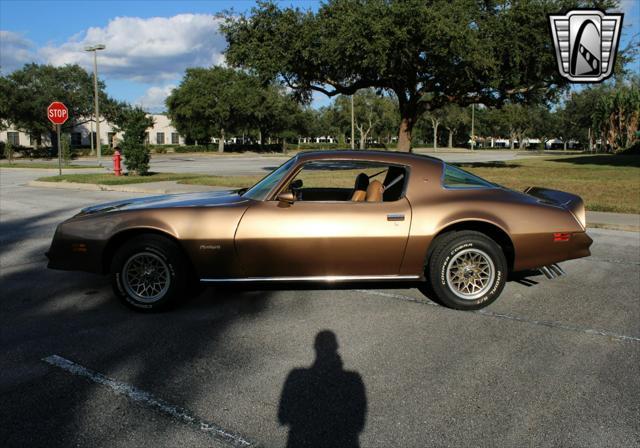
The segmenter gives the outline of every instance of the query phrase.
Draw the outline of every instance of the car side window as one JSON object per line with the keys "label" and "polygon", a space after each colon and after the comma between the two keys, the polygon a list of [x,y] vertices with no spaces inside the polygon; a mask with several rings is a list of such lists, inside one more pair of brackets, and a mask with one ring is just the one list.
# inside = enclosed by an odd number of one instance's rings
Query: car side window
{"label": "car side window", "polygon": [[444,164],[444,170],[442,183],[445,188],[495,188],[494,184],[468,172],[454,166],[448,164]]}
{"label": "car side window", "polygon": [[407,179],[407,171],[404,167],[400,167],[377,162],[334,160],[321,160],[305,163],[289,184],[289,188],[294,194],[297,201],[338,201],[371,202],[394,201],[402,197]]}

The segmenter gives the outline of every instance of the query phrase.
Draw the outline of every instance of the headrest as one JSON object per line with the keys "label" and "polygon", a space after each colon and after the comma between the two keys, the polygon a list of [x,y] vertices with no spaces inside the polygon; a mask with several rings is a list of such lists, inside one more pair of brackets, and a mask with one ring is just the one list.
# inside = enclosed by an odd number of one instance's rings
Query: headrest
{"label": "headrest", "polygon": [[364,173],[360,173],[356,178],[354,189],[357,190],[361,190],[366,191],[368,186],[369,186],[369,177]]}

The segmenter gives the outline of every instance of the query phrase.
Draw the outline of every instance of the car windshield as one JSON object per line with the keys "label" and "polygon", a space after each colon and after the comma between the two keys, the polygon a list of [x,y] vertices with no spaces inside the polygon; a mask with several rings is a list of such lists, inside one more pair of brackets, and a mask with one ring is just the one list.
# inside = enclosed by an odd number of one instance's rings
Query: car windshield
{"label": "car windshield", "polygon": [[262,201],[265,200],[268,194],[273,188],[286,174],[294,163],[295,159],[294,157],[283,164],[278,168],[269,174],[245,192],[242,197],[250,199]]}

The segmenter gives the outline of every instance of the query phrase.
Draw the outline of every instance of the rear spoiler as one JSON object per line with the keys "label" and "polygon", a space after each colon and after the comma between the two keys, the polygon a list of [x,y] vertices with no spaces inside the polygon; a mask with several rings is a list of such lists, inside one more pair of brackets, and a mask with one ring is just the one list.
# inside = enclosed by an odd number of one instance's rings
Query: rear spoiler
{"label": "rear spoiler", "polygon": [[581,197],[573,194],[561,191],[539,187],[527,187],[524,191],[524,193],[546,202],[563,208],[571,212],[583,227],[586,228],[586,213],[584,203]]}

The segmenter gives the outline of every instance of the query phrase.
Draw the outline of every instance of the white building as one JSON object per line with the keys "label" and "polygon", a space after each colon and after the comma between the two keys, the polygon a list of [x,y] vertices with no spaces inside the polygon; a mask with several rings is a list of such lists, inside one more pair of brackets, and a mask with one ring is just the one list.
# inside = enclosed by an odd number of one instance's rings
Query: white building
{"label": "white building", "polygon": [[[147,142],[152,145],[184,145],[185,141],[184,137],[179,135],[165,114],[148,114],[153,118],[154,123],[153,127],[149,128],[147,134]],[[70,134],[72,147],[87,146],[91,145],[91,135],[94,135],[94,146],[95,144],[95,123],[92,119],[88,121],[79,123],[69,130],[64,131]],[[10,142],[15,146],[34,147],[36,143],[35,138],[24,132],[9,127],[8,129],[0,131],[0,142]],[[109,123],[103,118],[100,123],[100,144],[112,146],[115,138],[115,143],[122,139],[122,132],[115,132],[114,126]],[[45,147],[50,145],[49,135],[43,135],[42,143]]]}

